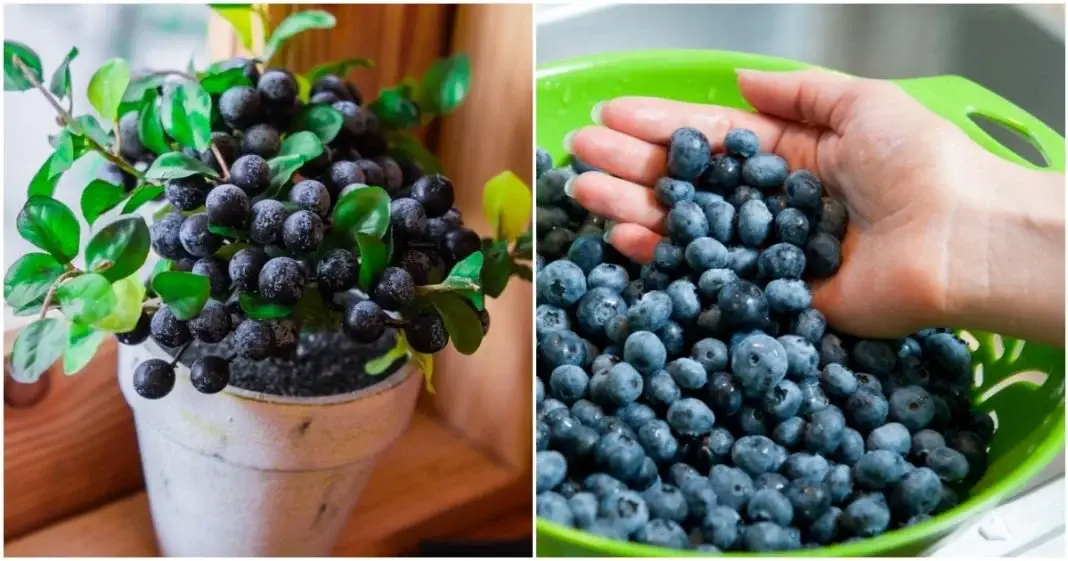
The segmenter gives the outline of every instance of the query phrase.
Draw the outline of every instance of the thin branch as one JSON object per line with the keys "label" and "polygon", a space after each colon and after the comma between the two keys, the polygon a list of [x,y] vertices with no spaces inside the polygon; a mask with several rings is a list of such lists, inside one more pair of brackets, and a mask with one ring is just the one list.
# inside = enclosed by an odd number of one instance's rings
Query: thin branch
{"label": "thin branch", "polygon": [[121,157],[121,135],[119,132],[118,122],[114,122],[114,130],[116,131],[115,138],[115,143],[113,149],[113,154],[118,157]]}
{"label": "thin branch", "polygon": [[51,305],[59,286],[66,280],[82,273],[76,269],[74,270],[69,270],[60,275],[49,289],[44,299],[39,315],[39,319],[44,319]]}
{"label": "thin branch", "polygon": [[408,322],[402,319],[397,319],[387,316],[385,319],[385,324],[394,327],[406,327],[408,324]]}
{"label": "thin branch", "polygon": [[191,344],[191,342],[188,342],[182,345],[174,356],[170,364],[172,368],[177,365],[182,356]]}
{"label": "thin branch", "polygon": [[212,141],[210,148],[219,165],[222,175],[222,182],[229,182],[230,176],[229,169],[221,153],[216,144]]}
{"label": "thin branch", "polygon": [[[34,75],[27,65],[16,55],[13,59],[13,63],[17,66],[30,83],[43,94],[48,102],[68,126],[77,129],[78,125],[68,111],[63,108],[55,98]],[[139,179],[151,183],[144,175],[126,162],[113,154],[91,137],[85,136],[86,141],[90,144],[93,149],[99,152],[108,160]]]}

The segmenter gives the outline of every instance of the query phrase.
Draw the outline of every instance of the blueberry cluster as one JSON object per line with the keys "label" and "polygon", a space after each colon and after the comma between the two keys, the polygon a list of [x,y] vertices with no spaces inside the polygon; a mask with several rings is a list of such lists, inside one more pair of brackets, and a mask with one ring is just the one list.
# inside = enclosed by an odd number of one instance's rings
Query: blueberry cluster
{"label": "blueberry cluster", "polygon": [[[197,175],[166,181],[166,199],[174,210],[151,226],[151,245],[156,254],[171,262],[172,270],[189,271],[210,278],[211,298],[196,317],[188,320],[179,319],[166,304],[144,317],[135,330],[118,336],[123,343],[138,344],[151,335],[156,342],[173,349],[194,341],[217,344],[232,333],[235,356],[252,361],[295,356],[301,327],[299,313],[273,319],[247,317],[239,296],[248,293],[264,304],[295,308],[311,293],[316,293],[326,307],[340,314],[340,329],[358,343],[372,343],[394,326],[403,326],[410,347],[425,354],[440,351],[450,341],[441,316],[434,308],[422,309],[412,318],[396,317],[415,299],[416,287],[440,282],[454,265],[482,247],[480,237],[466,225],[454,203],[454,186],[445,176],[425,174],[419,164],[386,156],[386,140],[377,116],[362,105],[360,90],[336,75],[324,75],[312,84],[309,104],[328,104],[343,116],[343,127],[319,157],[305,163],[288,188],[277,199],[268,197],[272,171],[268,161],[279,153],[283,136],[294,131],[294,119],[302,107],[295,76],[288,70],[271,68],[260,74],[253,62],[238,60],[253,85],[230,87],[215,100],[221,118],[213,124],[212,143],[219,153],[185,151],[229,179],[222,183]],[[392,259],[363,292],[357,286],[360,273],[360,255],[355,243],[331,232],[334,207],[345,195],[370,186],[382,187],[388,194]],[[135,373],[135,389],[147,399],[162,398],[174,387],[173,366],[160,359],[143,363]],[[205,393],[219,392],[229,383],[229,358],[205,356],[191,366],[193,386]]]}
{"label": "blueberry cluster", "polygon": [[822,312],[811,307],[810,280],[832,276],[839,267],[848,214],[840,201],[824,196],[819,179],[807,170],[791,171],[780,156],[761,152],[755,133],[739,128],[727,133],[724,153],[713,153],[706,136],[689,128],[676,131],[669,142],[668,175],[654,185],[657,201],[669,208],[665,236],[648,266],[629,261],[602,240],[601,223],[563,193],[567,179],[590,168],[578,161],[554,170],[547,152],[538,152],[538,200],[536,440],[537,513],[542,518],[614,539],[706,552],[788,550],[862,539],[923,521],[951,507],[986,470],[986,445],[994,430],[990,416],[970,411],[971,355],[965,342],[943,329],[928,329],[898,340],[862,340],[829,330]]}

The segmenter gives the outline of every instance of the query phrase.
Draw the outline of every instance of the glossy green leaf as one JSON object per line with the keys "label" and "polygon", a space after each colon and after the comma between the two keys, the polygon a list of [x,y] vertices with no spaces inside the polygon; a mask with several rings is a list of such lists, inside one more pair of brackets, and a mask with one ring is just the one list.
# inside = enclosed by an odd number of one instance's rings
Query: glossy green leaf
{"label": "glossy green leaf", "polygon": [[298,154],[276,157],[268,161],[270,172],[270,182],[268,190],[264,196],[272,199],[276,198],[283,193],[285,187],[292,177],[305,163],[304,157]]}
{"label": "glossy green leaf", "polygon": [[504,290],[511,275],[511,261],[507,241],[502,240],[495,242],[485,250],[485,261],[481,270],[480,285],[485,295],[496,299]]}
{"label": "glossy green leaf", "polygon": [[157,157],[145,173],[146,178],[154,180],[165,180],[182,178],[194,175],[202,175],[216,179],[220,179],[214,170],[200,161],[180,152],[168,152]]}
{"label": "glossy green leaf", "polygon": [[403,129],[413,127],[420,123],[420,109],[409,97],[409,88],[402,86],[394,88],[383,89],[380,93],[378,99],[374,100],[368,107],[386,127],[393,129]]}
{"label": "glossy green leaf", "polygon": [[422,110],[428,113],[442,115],[452,112],[462,104],[469,90],[471,75],[470,60],[464,52],[447,58],[440,59],[434,62],[425,74],[416,100]]}
{"label": "glossy green leaf", "polygon": [[53,161],[57,158],[53,152],[45,161],[31,180],[30,184],[27,190],[27,195],[32,196],[36,195],[41,196],[51,197],[54,193],[62,174],[52,175]]}
{"label": "glossy green leaf", "polygon": [[445,327],[456,350],[467,355],[473,354],[480,346],[483,336],[481,322],[475,310],[461,296],[448,292],[436,292],[427,296],[442,317]]}
{"label": "glossy green leaf", "polygon": [[50,164],[49,174],[52,176],[57,176],[68,170],[72,166],[75,159],[75,153],[74,140],[77,135],[68,128],[64,127],[56,137],[53,155],[49,162]]}
{"label": "glossy green leaf", "polygon": [[402,358],[406,358],[411,351],[410,346],[403,335],[403,331],[398,330],[395,342],[392,348],[382,355],[366,362],[364,366],[364,370],[368,375],[377,376],[384,374],[392,365]]}
{"label": "glossy green leaf", "polygon": [[409,132],[403,131],[391,131],[386,134],[389,155],[396,160],[414,162],[420,165],[427,174],[443,173],[442,165],[435,155],[427,149],[419,139]]}
{"label": "glossy green leaf", "polygon": [[64,267],[49,254],[36,252],[24,255],[17,260],[8,268],[4,280],[4,302],[13,308],[22,308],[28,306],[39,307],[50,288],[64,271]]}
{"label": "glossy green leaf", "polygon": [[177,319],[188,320],[195,318],[203,308],[210,296],[210,282],[208,277],[184,271],[168,271],[157,274],[152,280],[152,288],[171,309]]}
{"label": "glossy green leaf", "polygon": [[116,303],[115,297],[111,290],[111,282],[100,274],[83,274],[66,280],[58,287],[56,294],[65,316],[71,320],[89,324],[107,317],[111,312]]}
{"label": "glossy green leaf", "polygon": [[373,283],[378,277],[388,264],[388,251],[382,240],[377,237],[361,233],[356,233],[355,237],[360,254],[359,284],[365,291],[370,289]]}
{"label": "glossy green leaf", "polygon": [[100,230],[89,240],[85,253],[88,270],[102,275],[110,281],[119,280],[139,270],[147,259],[150,243],[150,232],[142,216],[127,216],[119,219]]}
{"label": "glossy green leaf", "polygon": [[69,263],[77,254],[79,249],[80,229],[77,219],[72,211],[63,203],[46,196],[35,195],[29,197],[16,219],[17,230],[23,238],[39,248],[49,253],[61,263]]}
{"label": "glossy green leaf", "polygon": [[111,283],[111,291],[115,298],[115,303],[109,315],[93,323],[93,327],[112,333],[122,333],[134,329],[142,314],[142,305],[146,292],[146,286],[136,273]]}
{"label": "glossy green leaf", "polygon": [[295,122],[295,129],[314,133],[323,144],[328,143],[334,140],[343,126],[344,118],[340,112],[327,105],[318,104],[306,106],[302,109]]}
{"label": "glossy green leaf", "polygon": [[520,178],[510,171],[505,171],[492,178],[485,183],[483,191],[483,210],[487,219],[496,235],[497,239],[511,241],[521,236],[528,227],[530,220],[532,208],[532,193],[530,189]]}
{"label": "glossy green leaf", "polygon": [[161,185],[142,184],[133,191],[123,207],[122,214],[129,214],[134,212],[146,203],[153,200],[165,191],[165,187]]}
{"label": "glossy green leaf", "polygon": [[325,75],[334,75],[344,79],[352,69],[357,67],[374,68],[374,61],[364,58],[348,58],[338,61],[324,63],[316,66],[306,73],[307,78],[313,83]]}
{"label": "glossy green leaf", "polygon": [[484,257],[481,251],[476,251],[466,257],[454,266],[451,270],[444,284],[456,283],[460,288],[469,288],[469,286],[460,286],[463,283],[473,283],[477,284],[484,261]]}
{"label": "glossy green leaf", "polygon": [[164,92],[160,109],[161,122],[166,133],[184,147],[192,148],[200,152],[208,150],[211,142],[211,125],[212,103],[210,94],[196,82],[185,80],[178,82],[169,82],[164,85]]}
{"label": "glossy green leaf", "polygon": [[336,24],[336,19],[330,13],[319,10],[309,10],[293,13],[281,22],[271,34],[265,45],[263,58],[269,61],[286,40],[304,31],[312,29],[326,29],[333,28]]}
{"label": "glossy green leaf", "polygon": [[517,239],[513,252],[514,258],[522,260],[533,260],[533,232],[529,229],[518,238]]}
{"label": "glossy green leaf", "polygon": [[88,97],[91,104],[102,118],[107,121],[112,122],[117,120],[119,107],[131,78],[129,64],[123,59],[112,59],[105,62],[93,75],[90,79],[88,89]]}
{"label": "glossy green leaf", "polygon": [[72,86],[69,65],[79,53],[78,47],[72,47],[61,63],[55,70],[50,78],[49,87],[50,92],[55,95],[58,99],[63,99],[71,95]]}
{"label": "glossy green leaf", "polygon": [[160,108],[160,101],[157,93],[153,90],[149,90],[146,94],[146,98],[140,110],[138,118],[138,136],[145,148],[156,154],[162,154],[170,151],[162,125],[159,112]]}
{"label": "glossy green leaf", "polygon": [[512,273],[519,278],[528,282],[533,282],[534,276],[532,268],[528,265],[512,262],[511,267]]}
{"label": "glossy green leaf", "polygon": [[203,89],[210,94],[221,94],[232,87],[239,86],[252,86],[251,81],[244,75],[244,67],[237,66],[212,72],[205,73],[200,80],[200,84]]}
{"label": "glossy green leaf", "polygon": [[91,182],[86,186],[81,195],[80,204],[82,215],[90,226],[104,213],[118,206],[126,197],[125,189],[103,180],[98,179]]}
{"label": "glossy green leaf", "polygon": [[66,347],[63,354],[64,375],[70,376],[80,371],[91,362],[101,344],[107,336],[107,332],[96,329],[90,326],[77,322],[70,324]]}
{"label": "glossy green leaf", "polygon": [[164,82],[166,78],[161,74],[150,73],[133,78],[124,93],[122,101],[124,106],[135,107],[139,105],[145,98],[145,94],[151,90],[157,90]]}
{"label": "glossy green leaf", "polygon": [[258,28],[262,30],[263,22],[252,5],[248,4],[211,4],[211,9],[230,24],[235,34],[244,48],[249,51],[253,51],[254,30]]}
{"label": "glossy green leaf", "polygon": [[302,131],[288,135],[282,142],[278,157],[300,156],[305,163],[321,155],[323,151],[323,144],[319,138],[315,133],[307,131]]}
{"label": "glossy green leaf", "polygon": [[351,237],[356,234],[362,234],[380,238],[384,235],[390,223],[390,217],[391,199],[388,193],[380,187],[368,187],[355,190],[340,199],[335,206],[333,213],[333,229],[345,233]]}
{"label": "glossy green leaf", "polygon": [[413,349],[410,353],[411,360],[415,362],[423,372],[427,392],[431,394],[436,394],[432,381],[434,372],[434,358],[433,354],[419,352]]}
{"label": "glossy green leaf", "polygon": [[305,103],[309,102],[310,92],[312,85],[308,78],[300,74],[293,74],[298,87],[298,98],[301,102]]}
{"label": "glossy green leaf", "polygon": [[65,321],[55,318],[43,318],[35,321],[20,331],[13,344],[10,360],[12,378],[16,381],[24,383],[33,383],[59,359],[66,345],[67,333],[67,326]]}
{"label": "glossy green leaf", "polygon": [[267,301],[255,294],[243,292],[239,294],[239,303],[246,316],[253,319],[276,319],[290,316],[294,310],[290,306],[275,304]]}
{"label": "glossy green leaf", "polygon": [[26,76],[20,67],[16,65],[14,61],[16,57],[25,65],[38,83],[43,82],[41,61],[38,55],[29,47],[19,42],[4,40],[4,91],[24,91],[34,87],[32,82]]}
{"label": "glossy green leaf", "polygon": [[113,134],[105,130],[97,118],[91,115],[83,115],[74,118],[76,128],[75,132],[90,138],[102,147],[108,148],[112,145],[113,139]]}
{"label": "glossy green leaf", "polygon": [[301,322],[301,329],[304,331],[320,333],[336,333],[340,328],[340,313],[336,311],[326,307],[318,290],[306,289],[302,298],[297,304],[297,313]]}

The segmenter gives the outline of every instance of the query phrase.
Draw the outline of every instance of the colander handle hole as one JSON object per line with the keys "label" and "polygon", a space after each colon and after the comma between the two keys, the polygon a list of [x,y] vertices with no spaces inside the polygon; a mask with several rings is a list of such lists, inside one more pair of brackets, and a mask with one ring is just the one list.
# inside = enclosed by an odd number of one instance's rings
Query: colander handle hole
{"label": "colander handle hole", "polygon": [[971,112],[966,116],[988,135],[1004,147],[1030,163],[1043,168],[1049,168],[1049,161],[1037,142],[1024,130],[1000,118],[979,112]]}

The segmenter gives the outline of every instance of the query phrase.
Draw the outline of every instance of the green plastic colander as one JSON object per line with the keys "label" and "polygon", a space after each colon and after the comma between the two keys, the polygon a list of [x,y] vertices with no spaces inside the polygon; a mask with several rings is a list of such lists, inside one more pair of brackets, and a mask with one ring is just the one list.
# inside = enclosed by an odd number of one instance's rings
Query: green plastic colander
{"label": "green plastic colander", "polygon": [[[803,556],[915,556],[965,522],[990,509],[1023,486],[1057,456],[1064,445],[1065,350],[988,333],[960,331],[973,351],[975,372],[971,401],[982,411],[991,413],[997,427],[989,448],[989,469],[961,505],[924,523],[886,533],[876,538],[804,551]],[[668,50],[618,53],[573,59],[541,68],[537,76],[537,144],[550,152],[559,166],[568,158],[561,142],[568,132],[592,123],[590,115],[595,103],[624,95],[650,96],[751,109],[742,97],[736,83],[735,68],[777,71],[811,68],[810,64],[778,58],[733,52]],[[961,128],[975,141],[994,154],[1028,168],[1065,171],[1065,139],[1030,114],[992,92],[960,76],[939,76],[896,81],[903,89],[934,112]],[[609,540],[539,519],[537,523],[537,552],[539,556],[678,556],[696,553]],[[1046,169],[1028,162],[981,129],[969,116],[980,116],[1004,125],[1032,141],[1048,163]]]}

